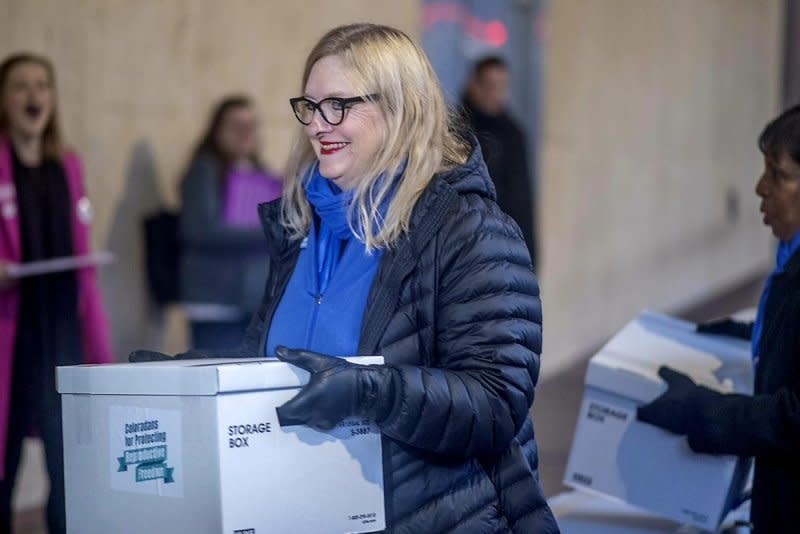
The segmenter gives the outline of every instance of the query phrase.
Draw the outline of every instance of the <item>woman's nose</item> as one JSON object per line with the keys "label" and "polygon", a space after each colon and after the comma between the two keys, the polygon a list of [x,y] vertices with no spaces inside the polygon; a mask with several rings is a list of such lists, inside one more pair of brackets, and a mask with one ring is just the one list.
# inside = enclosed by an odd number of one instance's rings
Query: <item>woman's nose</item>
{"label": "woman's nose", "polygon": [[44,91],[40,89],[35,87],[27,88],[26,96],[29,101],[34,103],[38,102],[42,99],[44,95]]}
{"label": "woman's nose", "polygon": [[310,124],[306,126],[307,129],[310,135],[317,135],[321,133],[329,132],[333,127],[325,121],[321,115],[321,111],[317,109],[313,115]]}
{"label": "woman's nose", "polygon": [[760,197],[766,197],[768,193],[768,189],[766,177],[766,173],[762,173],[756,184],[755,190],[756,194]]}

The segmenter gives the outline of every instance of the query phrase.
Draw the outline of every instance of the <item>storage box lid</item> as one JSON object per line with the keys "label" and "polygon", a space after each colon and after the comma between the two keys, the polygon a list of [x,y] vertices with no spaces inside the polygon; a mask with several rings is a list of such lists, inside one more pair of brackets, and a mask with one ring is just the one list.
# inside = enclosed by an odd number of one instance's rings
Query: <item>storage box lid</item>
{"label": "storage box lid", "polygon": [[640,402],[649,402],[666,390],[666,384],[658,375],[659,366],[667,365],[687,374],[698,383],[721,392],[751,393],[753,381],[752,361],[749,342],[724,336],[697,334],[693,323],[645,310],[611,339],[590,361],[585,380],[586,385],[612,392]]}
{"label": "storage box lid", "polygon": [[[296,388],[308,383],[308,372],[291,365],[274,359],[249,359],[207,359],[97,365],[62,366],[57,368],[57,391],[63,394],[131,395],[215,395],[219,393],[290,388]],[[380,355],[345,358],[354,363],[367,365],[384,363]]]}

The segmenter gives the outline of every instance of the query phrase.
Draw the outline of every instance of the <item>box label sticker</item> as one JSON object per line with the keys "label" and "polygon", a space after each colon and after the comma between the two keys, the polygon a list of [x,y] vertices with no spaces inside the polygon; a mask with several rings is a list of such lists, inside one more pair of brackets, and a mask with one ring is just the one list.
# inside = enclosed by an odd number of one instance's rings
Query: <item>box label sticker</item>
{"label": "box label sticker", "polygon": [[631,415],[629,411],[616,407],[605,405],[592,400],[589,405],[587,413],[587,419],[601,423],[603,423],[610,419],[612,421],[616,420],[621,423],[627,423]]}
{"label": "box label sticker", "polygon": [[179,410],[152,409],[140,406],[127,406],[115,405],[109,407],[109,425],[111,480],[111,486],[113,490],[177,497],[183,497],[181,414]]}

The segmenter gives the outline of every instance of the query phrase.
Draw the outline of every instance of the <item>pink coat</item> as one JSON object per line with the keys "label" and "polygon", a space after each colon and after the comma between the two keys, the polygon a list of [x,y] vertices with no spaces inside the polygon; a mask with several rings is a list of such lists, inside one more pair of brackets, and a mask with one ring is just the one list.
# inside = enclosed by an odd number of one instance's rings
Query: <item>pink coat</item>
{"label": "pink coat", "polygon": [[[78,273],[78,304],[85,363],[107,363],[112,361],[112,354],[108,322],[96,278],[95,268],[83,268]],[[4,479],[4,472],[10,404],[13,355],[19,308],[19,291],[13,288],[8,290],[0,290],[0,480]],[[0,260],[18,263],[22,258],[20,232],[11,154],[8,140],[0,136]],[[86,254],[90,252],[90,239],[88,217],[89,211],[84,189],[81,165],[77,155],[71,152],[64,155],[63,164],[71,196],[73,249],[75,254]],[[83,204],[83,210],[78,209],[79,203]]]}

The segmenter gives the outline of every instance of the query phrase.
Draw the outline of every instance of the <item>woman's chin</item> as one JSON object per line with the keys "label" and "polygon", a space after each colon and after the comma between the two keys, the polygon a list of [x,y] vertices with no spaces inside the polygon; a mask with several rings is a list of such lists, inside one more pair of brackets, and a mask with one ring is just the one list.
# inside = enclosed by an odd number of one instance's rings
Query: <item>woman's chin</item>
{"label": "woman's chin", "polygon": [[23,124],[12,125],[9,129],[22,139],[34,139],[42,136],[46,127],[46,123],[34,123],[27,121]]}
{"label": "woman's chin", "polygon": [[779,240],[784,241],[788,240],[792,237],[787,237],[785,232],[782,231],[767,223],[770,227],[770,229],[773,236]]}
{"label": "woman's chin", "polygon": [[319,168],[319,173],[324,177],[334,183],[338,187],[343,190],[350,188],[354,182],[353,178],[348,175],[343,173],[338,169],[333,166],[329,167],[321,164]]}

